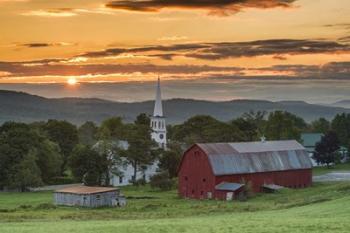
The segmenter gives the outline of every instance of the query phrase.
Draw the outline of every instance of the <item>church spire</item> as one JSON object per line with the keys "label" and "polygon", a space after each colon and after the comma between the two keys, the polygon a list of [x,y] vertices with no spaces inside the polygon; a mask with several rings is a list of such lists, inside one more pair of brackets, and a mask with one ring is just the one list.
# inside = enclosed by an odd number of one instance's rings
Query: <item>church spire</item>
{"label": "church spire", "polygon": [[163,117],[162,101],[161,96],[160,80],[159,76],[158,78],[157,87],[155,103],[154,107],[154,111],[153,116],[155,117],[159,116],[157,117]]}

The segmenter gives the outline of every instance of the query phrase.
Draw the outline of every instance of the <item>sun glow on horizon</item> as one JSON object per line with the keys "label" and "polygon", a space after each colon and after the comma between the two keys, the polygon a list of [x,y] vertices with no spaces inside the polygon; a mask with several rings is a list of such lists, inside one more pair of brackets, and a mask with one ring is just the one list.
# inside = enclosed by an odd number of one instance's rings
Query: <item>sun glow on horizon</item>
{"label": "sun glow on horizon", "polygon": [[77,84],[78,83],[76,78],[72,78],[74,77],[70,78],[67,80],[67,84],[73,86]]}

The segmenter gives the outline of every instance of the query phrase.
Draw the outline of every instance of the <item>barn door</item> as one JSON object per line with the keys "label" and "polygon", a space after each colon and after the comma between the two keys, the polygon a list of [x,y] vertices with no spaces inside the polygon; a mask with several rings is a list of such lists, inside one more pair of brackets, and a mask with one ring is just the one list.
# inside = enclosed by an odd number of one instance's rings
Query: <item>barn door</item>
{"label": "barn door", "polygon": [[227,201],[231,201],[233,198],[234,193],[232,192],[227,192],[226,195],[226,199]]}

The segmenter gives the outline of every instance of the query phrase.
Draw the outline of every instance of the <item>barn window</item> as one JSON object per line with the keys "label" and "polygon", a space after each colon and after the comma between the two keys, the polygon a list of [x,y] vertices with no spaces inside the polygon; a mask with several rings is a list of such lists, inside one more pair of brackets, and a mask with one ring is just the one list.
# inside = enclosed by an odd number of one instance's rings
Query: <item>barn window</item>
{"label": "barn window", "polygon": [[119,178],[119,183],[122,184],[123,182],[123,177],[121,175]]}
{"label": "barn window", "polygon": [[206,180],[207,179],[203,178],[203,182],[206,182]]}
{"label": "barn window", "polygon": [[199,151],[195,151],[194,154],[195,156],[199,156]]}
{"label": "barn window", "polygon": [[96,195],[96,199],[99,200],[100,200],[101,196],[100,195]]}

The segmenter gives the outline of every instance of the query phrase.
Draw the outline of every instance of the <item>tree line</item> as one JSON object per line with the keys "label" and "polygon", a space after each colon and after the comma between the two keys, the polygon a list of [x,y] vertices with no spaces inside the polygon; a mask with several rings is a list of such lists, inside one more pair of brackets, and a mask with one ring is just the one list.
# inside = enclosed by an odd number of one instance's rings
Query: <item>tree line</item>
{"label": "tree line", "polygon": [[[276,111],[269,114],[260,111],[245,113],[240,117],[227,122],[220,121],[210,116],[200,115],[192,117],[180,125],[168,125],[168,150],[159,149],[151,137],[150,118],[145,114],[140,114],[133,123],[124,123],[121,117],[108,118],[99,125],[92,122],[86,122],[78,127],[66,121],[52,120],[45,122],[37,122],[29,124],[13,122],[6,122],[0,128],[0,188],[18,189],[24,191],[29,187],[68,182],[83,182],[90,185],[108,185],[111,173],[122,176],[122,172],[117,167],[130,164],[134,170],[134,177],[132,182],[137,183],[136,176],[137,171],[144,171],[146,167],[155,161],[159,161],[160,174],[154,178],[155,183],[166,186],[168,180],[176,177],[177,168],[184,150],[194,143],[203,142],[222,142],[255,141],[264,136],[269,140],[295,139],[300,141],[301,132],[312,132],[325,134],[322,145],[318,146],[320,162],[331,163],[329,159],[321,160],[325,157],[331,157],[339,146],[350,147],[350,114],[337,114],[332,121],[321,118],[310,123],[305,122],[302,118],[288,112]],[[323,153],[328,155],[322,157]],[[126,141],[128,146],[124,146]]]}

